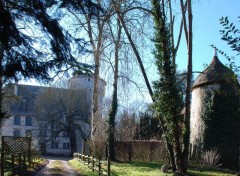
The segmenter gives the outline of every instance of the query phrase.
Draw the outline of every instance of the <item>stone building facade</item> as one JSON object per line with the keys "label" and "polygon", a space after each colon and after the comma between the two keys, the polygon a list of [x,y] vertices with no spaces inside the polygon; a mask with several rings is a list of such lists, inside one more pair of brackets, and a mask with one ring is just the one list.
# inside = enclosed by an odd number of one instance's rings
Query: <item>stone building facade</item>
{"label": "stone building facade", "polygon": [[[41,150],[43,154],[67,155],[71,153],[71,148],[69,135],[65,130],[59,133],[55,139],[51,139],[51,132],[50,128],[49,123],[46,119],[37,117],[36,106],[35,108],[36,100],[41,93],[48,90],[50,87],[37,86],[18,84],[8,84],[5,88],[8,92],[10,91],[15,98],[12,98],[16,100],[7,102],[9,112],[11,116],[3,122],[3,124],[0,128],[0,136],[18,136],[22,137],[31,136],[34,144]],[[75,122],[73,122],[81,128],[76,129],[76,136],[77,150],[79,153],[82,149],[84,144],[84,140],[89,137],[90,131],[90,126],[87,120],[82,120],[83,119],[90,119],[92,107],[93,79],[93,77],[88,75],[81,75],[72,77],[68,81],[69,87],[76,89],[79,93],[79,102],[82,104],[78,106],[77,112],[83,116],[80,121],[79,114],[74,117]],[[102,102],[104,95],[106,82],[100,78],[100,82],[101,92],[100,99]],[[58,88],[50,88],[57,91]],[[70,91],[66,89],[65,91]]]}

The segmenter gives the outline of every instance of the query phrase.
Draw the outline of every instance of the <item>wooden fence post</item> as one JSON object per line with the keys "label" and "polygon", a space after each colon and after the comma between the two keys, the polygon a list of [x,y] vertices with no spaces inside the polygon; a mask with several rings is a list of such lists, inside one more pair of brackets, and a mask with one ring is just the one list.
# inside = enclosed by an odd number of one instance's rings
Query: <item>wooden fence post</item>
{"label": "wooden fence post", "polygon": [[12,172],[13,176],[15,173],[14,160],[14,154],[10,154],[12,155],[11,159],[12,161],[11,162],[12,168]]}
{"label": "wooden fence post", "polygon": [[23,161],[24,163],[23,164],[26,169],[26,152],[24,152],[23,155]]}
{"label": "wooden fence post", "polygon": [[111,158],[107,157],[107,176],[110,176],[110,159]]}
{"label": "wooden fence post", "polygon": [[4,154],[2,150],[1,155],[1,176],[4,176],[4,163],[5,165],[4,160]]}
{"label": "wooden fence post", "polygon": [[132,161],[132,143],[129,143],[129,152],[128,153],[129,157],[129,161]]}
{"label": "wooden fence post", "polygon": [[21,166],[21,153],[19,153],[19,166]]}
{"label": "wooden fence post", "polygon": [[28,148],[29,146],[28,151],[28,158],[29,166],[31,161],[30,155],[31,151],[31,145],[32,141],[31,143],[32,140],[30,136],[29,141],[28,145],[29,144]]}
{"label": "wooden fence post", "polygon": [[95,162],[94,164],[94,158],[92,158],[92,170],[94,173],[94,166]]}
{"label": "wooden fence post", "polygon": [[89,166],[89,162],[90,160],[89,155],[87,155],[87,162]]}
{"label": "wooden fence post", "polygon": [[100,176],[101,174],[101,162],[99,157],[98,162],[98,175]]}
{"label": "wooden fence post", "polygon": [[150,150],[149,155],[150,155],[149,158],[150,161],[153,161],[154,152],[153,148],[154,150],[154,144],[155,143],[151,142],[149,148],[149,152]]}

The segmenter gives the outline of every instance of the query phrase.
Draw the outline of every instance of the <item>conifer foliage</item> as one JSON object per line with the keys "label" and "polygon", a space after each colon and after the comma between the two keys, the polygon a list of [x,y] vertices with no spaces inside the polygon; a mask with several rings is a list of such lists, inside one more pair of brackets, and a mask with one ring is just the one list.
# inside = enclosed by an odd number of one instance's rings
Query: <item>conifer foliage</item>
{"label": "conifer foliage", "polygon": [[[52,71],[56,73],[61,72],[61,69],[71,67],[77,67],[80,65],[73,56],[71,49],[73,48],[71,45],[75,46],[77,52],[82,54],[82,52],[86,51],[84,47],[85,43],[83,39],[75,38],[59,24],[60,19],[55,16],[49,12],[53,7],[60,9],[59,4],[64,3],[64,1],[50,1],[52,2],[41,0],[22,0],[18,1],[12,0],[0,0],[0,76],[0,87],[2,88],[4,84],[13,81],[18,81],[22,79],[34,78],[40,81],[52,80],[49,73]],[[3,112],[2,103],[1,104],[1,119],[7,114]],[[87,7],[93,5],[85,2],[81,1]],[[1,94],[0,101],[2,102],[2,92]]]}

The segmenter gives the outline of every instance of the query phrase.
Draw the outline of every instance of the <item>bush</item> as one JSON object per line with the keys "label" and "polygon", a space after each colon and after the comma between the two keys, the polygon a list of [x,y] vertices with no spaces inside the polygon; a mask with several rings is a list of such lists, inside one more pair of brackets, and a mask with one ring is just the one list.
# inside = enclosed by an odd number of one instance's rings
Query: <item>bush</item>
{"label": "bush", "polygon": [[202,164],[203,164],[210,167],[219,167],[221,166],[221,162],[220,164],[219,162],[221,158],[221,155],[219,153],[217,148],[213,148],[209,150],[207,150],[203,153],[201,158],[202,162]]}

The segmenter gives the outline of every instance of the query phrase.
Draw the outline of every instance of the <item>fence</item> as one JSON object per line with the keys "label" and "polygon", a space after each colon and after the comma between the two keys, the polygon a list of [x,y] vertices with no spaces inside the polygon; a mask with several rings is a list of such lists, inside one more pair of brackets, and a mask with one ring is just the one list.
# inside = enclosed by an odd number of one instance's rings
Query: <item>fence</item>
{"label": "fence", "polygon": [[15,170],[20,168],[25,169],[27,168],[27,163],[29,164],[32,163],[30,162],[39,158],[39,155],[36,153],[32,153],[30,154],[25,152],[21,153],[5,153],[1,152],[1,175],[4,175],[4,172],[11,171],[13,175],[15,174]]}
{"label": "fence", "polygon": [[116,160],[121,161],[163,161],[167,160],[167,151],[165,145],[163,141],[158,141],[140,140],[135,140],[131,141],[125,141],[119,142],[121,141],[116,142],[115,147],[115,156]]}
{"label": "fence", "polygon": [[2,140],[1,159],[1,175],[3,176],[5,171],[11,170],[13,174],[14,174],[16,167],[19,168],[25,168],[27,161],[29,164],[31,160],[31,156],[32,156],[30,151],[31,149],[31,138],[25,137],[18,137],[6,136],[2,136]]}
{"label": "fence", "polygon": [[102,161],[104,160],[94,158],[87,155],[85,155],[78,153],[74,153],[74,158],[79,160],[81,162],[88,166],[93,172],[96,171],[97,171],[99,175],[111,176],[110,175],[110,160],[111,159],[107,158],[107,161]]}
{"label": "fence", "polygon": [[[162,161],[166,161],[167,159],[167,150],[163,141],[151,140],[133,140],[131,141],[116,141],[115,144],[115,159],[118,161],[123,161],[121,162],[130,161],[148,161],[146,162],[153,161],[157,161],[155,162]],[[106,143],[101,142],[101,144],[96,145],[91,144],[93,143],[88,143],[88,145],[85,144],[85,146],[83,149],[82,153],[86,155],[87,154],[101,158],[106,158]],[[93,149],[95,145],[95,150],[93,150]],[[85,149],[87,148],[88,150]]]}

